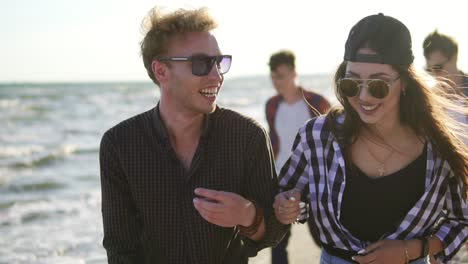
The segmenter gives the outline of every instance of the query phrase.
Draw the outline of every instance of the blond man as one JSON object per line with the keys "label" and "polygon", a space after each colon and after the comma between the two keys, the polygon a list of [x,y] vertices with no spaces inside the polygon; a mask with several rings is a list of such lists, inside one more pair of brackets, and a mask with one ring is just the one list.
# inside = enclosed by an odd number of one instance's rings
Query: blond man
{"label": "blond man", "polygon": [[258,250],[275,245],[288,229],[276,220],[271,208],[278,186],[273,157],[267,133],[254,121],[233,111],[219,107],[216,102],[226,74],[230,67],[232,56],[222,54],[212,30],[217,26],[205,9],[187,10],[181,9],[171,13],[163,14],[157,9],[153,9],[146,20],[147,32],[141,43],[141,49],[144,65],[150,78],[160,89],[159,103],[152,109],[122,122],[106,132],[102,139],[100,154],[104,235],[103,244],[107,252],[109,263],[247,263],[250,256],[255,256]]}

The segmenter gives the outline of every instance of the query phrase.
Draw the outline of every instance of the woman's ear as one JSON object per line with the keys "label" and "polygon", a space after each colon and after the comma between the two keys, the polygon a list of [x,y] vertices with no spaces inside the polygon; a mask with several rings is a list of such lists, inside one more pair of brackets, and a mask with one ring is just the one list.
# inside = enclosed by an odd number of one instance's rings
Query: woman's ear
{"label": "woman's ear", "polygon": [[407,91],[407,83],[405,81],[401,80],[400,87],[401,90],[400,91],[401,96],[405,96]]}
{"label": "woman's ear", "polygon": [[408,81],[406,79],[402,78],[400,78],[400,82],[401,94],[403,96],[405,96],[407,92],[408,86]]}

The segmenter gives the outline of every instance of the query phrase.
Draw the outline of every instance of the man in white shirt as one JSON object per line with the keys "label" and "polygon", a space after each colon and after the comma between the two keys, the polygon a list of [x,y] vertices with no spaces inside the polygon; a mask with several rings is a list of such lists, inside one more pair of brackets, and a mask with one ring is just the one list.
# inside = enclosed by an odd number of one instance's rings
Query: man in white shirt
{"label": "man in white shirt", "polygon": [[[293,52],[287,50],[283,50],[273,54],[270,58],[269,64],[272,82],[277,94],[269,99],[266,104],[266,116],[269,127],[269,133],[275,157],[277,171],[279,172],[283,165],[288,159],[291,153],[291,148],[299,128],[309,119],[324,113],[330,108],[329,102],[322,96],[313,92],[304,90],[297,82],[297,75],[295,67],[295,56]],[[287,264],[288,260],[286,248],[290,237],[290,232],[288,232],[281,242],[276,247],[272,249],[272,264]],[[313,232],[313,226],[309,225],[310,231]]]}

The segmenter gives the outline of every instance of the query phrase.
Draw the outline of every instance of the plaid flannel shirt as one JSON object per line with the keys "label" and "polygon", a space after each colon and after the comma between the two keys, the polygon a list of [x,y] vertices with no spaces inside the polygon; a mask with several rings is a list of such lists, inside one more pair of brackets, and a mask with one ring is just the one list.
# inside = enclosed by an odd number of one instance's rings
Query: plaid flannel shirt
{"label": "plaid flannel shirt", "polygon": [[[336,121],[325,115],[311,120],[298,131],[293,147],[293,153],[280,172],[280,190],[284,191],[294,188],[302,192],[302,200],[309,203],[309,207],[305,213],[312,217],[317,228],[316,235],[321,242],[333,247],[356,252],[368,246],[370,242],[361,240],[353,236],[342,224],[340,219],[342,199],[346,183],[346,174],[344,154],[334,135],[330,129],[329,122],[342,122],[343,119]],[[424,193],[392,233],[387,235],[384,239],[391,239],[406,240],[431,235],[438,237],[445,246],[444,250],[437,256],[439,260],[448,261],[453,257],[466,241],[468,234],[468,212],[467,201],[463,197],[460,176],[456,178],[447,161],[443,160],[429,140],[427,147],[427,155],[425,189]]]}

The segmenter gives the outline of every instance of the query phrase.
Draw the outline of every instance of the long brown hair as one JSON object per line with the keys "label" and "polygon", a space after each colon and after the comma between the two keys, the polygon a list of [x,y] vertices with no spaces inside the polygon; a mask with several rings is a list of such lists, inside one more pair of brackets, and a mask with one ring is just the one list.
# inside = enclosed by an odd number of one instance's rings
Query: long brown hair
{"label": "long brown hair", "polygon": [[[463,141],[468,142],[467,125],[457,121],[450,113],[459,113],[466,117],[468,113],[466,105],[458,105],[455,100],[466,102],[466,97],[447,93],[447,85],[444,81],[435,79],[427,74],[417,71],[412,63],[411,65],[395,65],[391,66],[399,73],[401,79],[406,85],[406,93],[401,95],[399,107],[400,113],[400,121],[411,128],[421,138],[428,138],[432,143],[443,159],[447,161],[451,167],[455,176],[459,178],[463,184],[463,195],[466,200],[468,181],[468,147]],[[339,79],[345,77],[346,65],[345,61],[340,64],[335,74],[335,93],[339,102],[341,103],[341,107],[336,107],[330,111],[331,120],[336,120],[340,116],[345,115],[344,123],[332,122],[332,128],[340,144],[346,149],[354,142],[364,125],[356,111],[352,108],[347,98],[337,88],[336,84]]]}

